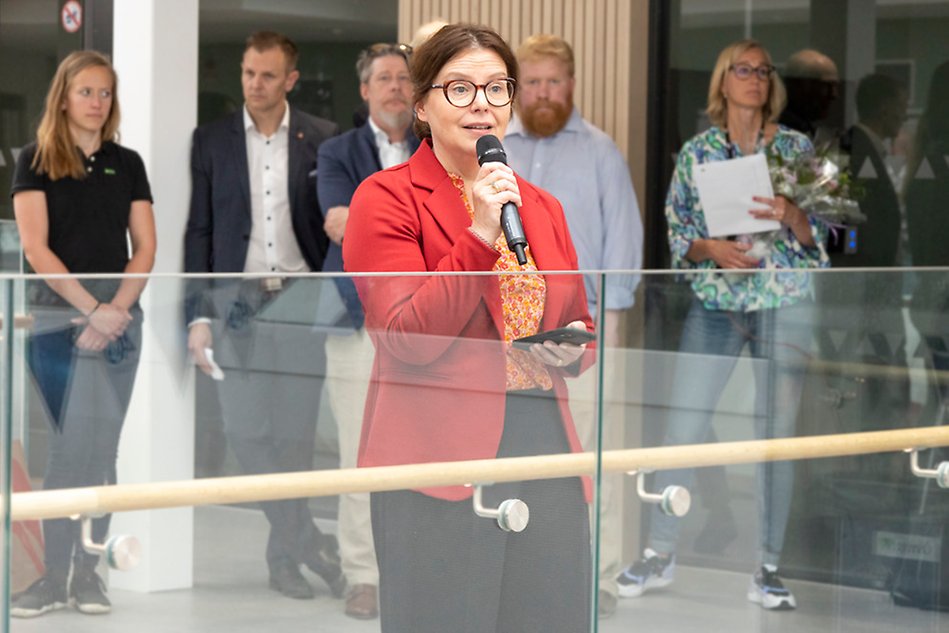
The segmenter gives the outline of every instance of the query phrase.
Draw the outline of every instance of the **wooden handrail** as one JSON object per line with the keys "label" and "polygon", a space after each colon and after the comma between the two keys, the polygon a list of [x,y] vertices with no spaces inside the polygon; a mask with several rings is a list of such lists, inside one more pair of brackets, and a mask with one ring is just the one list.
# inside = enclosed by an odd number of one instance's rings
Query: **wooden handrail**
{"label": "wooden handrail", "polygon": [[[14,314],[14,329],[29,330],[33,328],[35,319],[33,315],[29,313],[23,314]],[[2,328],[4,323],[4,315],[0,315],[0,328]]]}
{"label": "wooden handrail", "polygon": [[[401,490],[478,483],[490,483],[555,478],[594,474],[596,467],[596,453],[585,453],[419,464],[368,468],[242,476],[19,493],[12,494],[12,520],[41,519],[174,507],[238,503],[317,496],[333,496],[345,493]],[[949,425],[885,431],[680,446],[603,451],[602,468],[604,472],[667,469],[848,456],[943,446],[949,446]]]}

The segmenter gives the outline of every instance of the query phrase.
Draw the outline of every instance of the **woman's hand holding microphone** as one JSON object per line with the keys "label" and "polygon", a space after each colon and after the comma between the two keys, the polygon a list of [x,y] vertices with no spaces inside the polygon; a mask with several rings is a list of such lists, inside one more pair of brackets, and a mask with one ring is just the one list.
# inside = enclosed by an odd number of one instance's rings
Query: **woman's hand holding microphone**
{"label": "woman's hand holding microphone", "polygon": [[502,207],[506,202],[511,202],[520,207],[522,203],[514,171],[502,162],[486,162],[481,166],[471,189],[472,207],[473,215],[471,229],[475,234],[487,243],[493,245],[501,234],[500,216]]}

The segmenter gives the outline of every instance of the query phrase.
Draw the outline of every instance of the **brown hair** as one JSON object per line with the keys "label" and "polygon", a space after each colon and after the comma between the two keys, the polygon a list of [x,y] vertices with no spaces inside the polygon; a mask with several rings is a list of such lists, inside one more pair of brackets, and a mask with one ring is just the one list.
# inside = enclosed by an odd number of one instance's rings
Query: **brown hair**
{"label": "brown hair", "polygon": [[[747,51],[756,49],[761,51],[765,57],[769,65],[773,66],[770,54],[758,41],[751,39],[745,39],[733,43],[724,48],[719,55],[711,76],[706,112],[712,124],[719,127],[724,128],[727,123],[727,102],[722,92],[722,87],[727,73],[738,58]],[[776,122],[786,103],[786,92],[783,83],[777,73],[772,72],[769,82],[768,98],[762,109],[764,122]]]}
{"label": "brown hair", "polygon": [[572,48],[563,38],[549,34],[539,34],[528,37],[517,50],[517,58],[520,63],[534,61],[540,58],[555,57],[566,65],[570,77],[575,77],[575,60]]}
{"label": "brown hair", "polygon": [[[517,59],[509,46],[495,31],[485,26],[469,24],[449,24],[440,29],[413,52],[410,64],[413,86],[413,104],[417,104],[425,98],[439,73],[446,64],[461,52],[472,49],[486,49],[496,52],[505,64],[508,77],[517,80],[518,72]],[[414,131],[420,139],[431,138],[431,131],[428,124],[415,118]]]}
{"label": "brown hair", "polygon": [[278,48],[284,53],[287,64],[287,73],[291,72],[296,69],[299,58],[299,50],[297,46],[291,39],[284,35],[273,31],[257,31],[248,36],[245,42],[245,48],[244,52],[252,48],[256,51],[261,53],[274,48]]}
{"label": "brown hair", "polygon": [[117,76],[108,58],[97,51],[75,51],[62,60],[50,84],[46,98],[44,113],[38,127],[36,136],[37,150],[32,162],[32,167],[38,174],[45,174],[52,180],[70,177],[81,179],[86,176],[83,161],[76,149],[76,144],[70,131],[64,106],[71,86],[76,76],[85,69],[92,67],[106,68],[112,77],[112,105],[101,131],[101,141],[117,141],[120,118],[120,110],[117,92]]}

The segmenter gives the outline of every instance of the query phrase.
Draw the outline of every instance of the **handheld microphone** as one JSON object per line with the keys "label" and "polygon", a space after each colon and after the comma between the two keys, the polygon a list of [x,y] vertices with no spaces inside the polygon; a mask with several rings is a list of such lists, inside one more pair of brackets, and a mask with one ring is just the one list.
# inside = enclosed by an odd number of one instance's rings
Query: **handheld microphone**
{"label": "handheld microphone", "polygon": [[[507,201],[502,207],[500,224],[509,248],[515,254],[519,265],[527,264],[527,258],[525,250],[528,244],[519,213],[515,204]],[[485,135],[478,139],[476,145],[479,167],[486,162],[500,162],[507,165],[507,157],[502,145],[498,138],[493,135]]]}

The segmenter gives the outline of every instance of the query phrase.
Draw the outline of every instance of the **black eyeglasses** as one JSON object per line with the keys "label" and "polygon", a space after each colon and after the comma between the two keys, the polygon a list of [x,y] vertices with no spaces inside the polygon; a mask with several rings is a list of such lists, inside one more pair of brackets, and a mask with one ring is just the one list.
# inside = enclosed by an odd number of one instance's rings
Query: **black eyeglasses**
{"label": "black eyeglasses", "polygon": [[769,65],[753,66],[749,64],[741,63],[729,66],[729,70],[733,72],[738,79],[743,80],[747,80],[754,74],[759,79],[763,81],[768,81],[775,70],[774,66]]}
{"label": "black eyeglasses", "polygon": [[429,89],[442,89],[446,99],[451,105],[461,108],[470,106],[476,98],[478,89],[482,90],[488,103],[493,106],[498,107],[505,106],[511,103],[514,97],[516,89],[516,81],[512,78],[503,78],[479,86],[468,80],[452,80],[442,84],[432,84]]}

